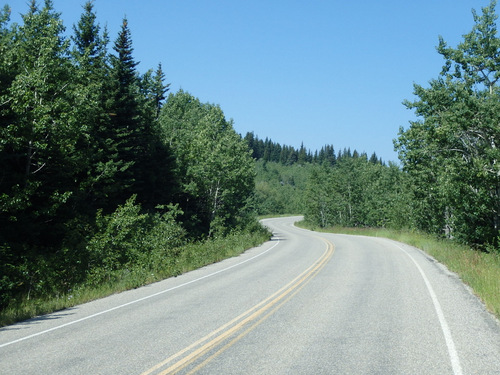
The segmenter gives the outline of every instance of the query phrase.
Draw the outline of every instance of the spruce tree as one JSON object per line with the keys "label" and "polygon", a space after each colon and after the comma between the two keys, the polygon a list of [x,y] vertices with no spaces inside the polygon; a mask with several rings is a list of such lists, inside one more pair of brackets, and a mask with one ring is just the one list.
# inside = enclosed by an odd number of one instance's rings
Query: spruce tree
{"label": "spruce tree", "polygon": [[115,178],[118,172],[126,167],[126,163],[118,159],[118,143],[109,114],[108,103],[111,89],[109,60],[107,52],[108,37],[106,31],[101,33],[100,25],[96,23],[96,15],[93,9],[93,3],[89,1],[83,6],[84,10],[78,23],[73,27],[74,33],[72,39],[74,46],[72,54],[76,70],[75,79],[77,83],[78,115],[79,121],[86,126],[87,131],[81,143],[81,147],[86,153],[87,164],[85,174],[81,176],[82,180],[78,212],[86,211],[91,215],[99,208],[104,208],[107,213],[116,209],[115,202],[109,200],[110,196],[116,195],[119,188],[116,184]]}
{"label": "spruce tree", "polygon": [[165,75],[162,69],[161,63],[160,62],[153,78],[154,79],[153,83],[154,105],[155,103],[156,114],[155,118],[158,119],[162,106],[166,98],[165,96],[169,89],[170,83],[165,84]]}
{"label": "spruce tree", "polygon": [[170,195],[175,183],[172,172],[173,168],[173,160],[167,146],[162,143],[160,130],[157,123],[157,118],[168,86],[163,83],[164,75],[160,65],[154,76],[149,73],[140,78],[135,68],[138,64],[133,57],[131,34],[126,17],[113,47],[116,55],[111,57],[112,67],[112,94],[109,111],[112,125],[118,145],[117,159],[125,164],[116,178],[117,187],[121,187],[121,192],[114,199],[119,203],[133,194],[137,194],[137,202],[147,209],[152,209],[159,204],[169,204]]}
{"label": "spruce tree", "polygon": [[138,82],[136,68],[138,63],[134,61],[131,35],[126,17],[124,18],[121,29],[115,42],[113,48],[117,55],[111,55],[111,86],[108,110],[111,124],[112,138],[116,143],[117,151],[115,160],[123,163],[114,180],[115,189],[110,200],[114,206],[124,202],[136,190],[134,185],[140,176],[135,173],[139,171],[136,164],[137,158],[144,150],[145,146],[141,138],[141,123],[138,99]]}

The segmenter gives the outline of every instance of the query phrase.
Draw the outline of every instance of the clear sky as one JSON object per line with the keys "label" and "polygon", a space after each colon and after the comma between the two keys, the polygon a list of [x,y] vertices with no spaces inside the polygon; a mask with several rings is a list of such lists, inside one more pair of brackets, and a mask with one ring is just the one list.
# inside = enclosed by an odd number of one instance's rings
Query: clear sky
{"label": "clear sky", "polygon": [[[444,61],[435,49],[440,34],[450,46],[456,46],[473,25],[472,9],[480,10],[489,4],[489,0],[259,0],[95,0],[94,5],[100,25],[107,26],[113,44],[124,16],[128,19],[133,41],[134,56],[142,73],[161,62],[172,92],[184,89],[204,102],[219,104],[227,117],[233,119],[236,131],[243,135],[252,130],[261,139],[268,137],[278,143],[299,147],[302,143],[313,152],[326,144],[333,144],[336,151],[349,147],[370,154],[374,152],[385,161],[398,161],[391,142],[397,136],[400,125],[406,128],[415,115],[401,104],[403,99],[413,99],[413,83],[424,85],[439,74]],[[68,34],[80,17],[85,0],[53,0],[55,9],[61,12]],[[29,0],[6,0],[12,9],[12,21],[20,22],[19,14],[27,12]]]}

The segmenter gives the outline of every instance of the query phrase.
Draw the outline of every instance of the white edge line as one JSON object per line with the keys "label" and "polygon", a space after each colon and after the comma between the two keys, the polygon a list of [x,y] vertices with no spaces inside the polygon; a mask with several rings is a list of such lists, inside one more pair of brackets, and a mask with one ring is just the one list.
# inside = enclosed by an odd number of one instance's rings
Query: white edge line
{"label": "white edge line", "polygon": [[420,273],[425,283],[433,303],[436,313],[438,317],[448,350],[449,355],[454,375],[461,375],[463,374],[458,354],[451,333],[440,304],[434,291],[433,287],[420,266],[410,254],[404,249],[398,245],[394,243],[394,245],[404,252],[412,261],[416,266]]}
{"label": "white edge line", "polygon": [[160,295],[171,291],[205,279],[226,271],[235,267],[239,266],[256,258],[257,258],[270,251],[280,243],[280,239],[277,237],[277,242],[271,247],[265,251],[241,262],[199,278],[153,294],[129,302],[79,319],[55,327],[30,335],[0,345],[1,348],[48,333],[65,327],[71,325],[96,317],[122,308]]}

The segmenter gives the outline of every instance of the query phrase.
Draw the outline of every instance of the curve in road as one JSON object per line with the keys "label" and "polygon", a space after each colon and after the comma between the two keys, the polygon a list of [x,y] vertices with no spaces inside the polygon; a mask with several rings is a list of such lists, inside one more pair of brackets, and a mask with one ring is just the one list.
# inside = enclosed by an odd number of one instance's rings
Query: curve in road
{"label": "curve in road", "polygon": [[158,283],[0,329],[0,374],[136,374],[151,375],[176,373],[237,374],[378,374],[500,374],[500,331],[498,322],[456,275],[416,248],[385,239],[309,232],[292,226],[298,217],[264,220],[275,236],[272,240],[237,257]]}

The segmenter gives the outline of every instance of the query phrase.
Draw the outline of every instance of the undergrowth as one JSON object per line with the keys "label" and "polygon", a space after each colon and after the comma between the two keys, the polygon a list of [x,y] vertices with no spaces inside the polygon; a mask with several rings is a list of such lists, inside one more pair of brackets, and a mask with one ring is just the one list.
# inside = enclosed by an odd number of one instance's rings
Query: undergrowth
{"label": "undergrowth", "polygon": [[[71,288],[65,293],[50,297],[29,299],[25,298],[9,305],[0,312],[0,327],[41,315],[57,311],[127,290],[136,288],[190,271],[240,254],[250,248],[261,244],[270,238],[269,232],[260,226],[242,232],[236,232],[224,237],[188,243],[168,252],[165,257],[156,259],[145,267],[142,262],[136,264],[128,263],[128,267],[107,272],[106,277],[91,277],[88,282],[77,285]],[[97,284],[95,280],[100,280]]]}

